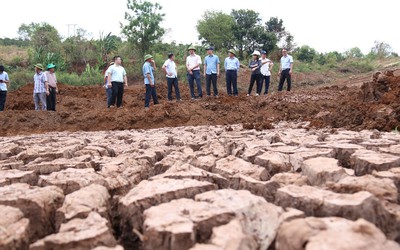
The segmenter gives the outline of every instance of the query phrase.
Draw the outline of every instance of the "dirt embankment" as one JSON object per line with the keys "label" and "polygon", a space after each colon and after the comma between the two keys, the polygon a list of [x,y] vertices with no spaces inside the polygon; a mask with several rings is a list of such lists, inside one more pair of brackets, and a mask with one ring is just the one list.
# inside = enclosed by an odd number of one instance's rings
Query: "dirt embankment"
{"label": "dirt embankment", "polygon": [[189,97],[189,91],[186,84],[179,85],[184,99],[181,103],[167,102],[166,83],[159,84],[157,88],[160,105],[152,106],[148,112],[144,110],[144,90],[142,85],[131,86],[125,91],[124,100],[124,109],[106,109],[105,104],[105,96],[104,89],[100,86],[75,87],[60,84],[60,92],[57,102],[57,112],[37,112],[33,110],[32,90],[34,86],[30,84],[14,92],[8,94],[6,106],[7,110],[0,114],[0,136],[9,135],[39,133],[51,131],[86,131],[136,129],[142,129],[196,125],[214,125],[243,123],[248,128],[269,129],[270,123],[283,120],[288,121],[310,121],[312,126],[319,127],[341,127],[354,130],[373,129],[389,131],[400,125],[400,70],[381,73],[380,77],[369,83],[364,83],[362,89],[340,85],[310,89],[297,89],[293,92],[275,93],[269,96],[251,97],[246,97],[244,90],[247,86],[243,85],[240,97],[229,97],[225,95],[224,84],[220,82],[220,98],[206,98],[192,101]]}

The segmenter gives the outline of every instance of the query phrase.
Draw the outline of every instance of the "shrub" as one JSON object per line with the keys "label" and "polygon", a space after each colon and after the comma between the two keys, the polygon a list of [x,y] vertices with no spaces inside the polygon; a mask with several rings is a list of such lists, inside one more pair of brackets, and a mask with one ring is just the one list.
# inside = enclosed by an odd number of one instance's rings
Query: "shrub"
{"label": "shrub", "polygon": [[10,82],[8,89],[10,91],[16,90],[24,86],[29,83],[33,82],[33,78],[34,74],[33,69],[32,71],[26,70],[17,70],[19,71],[12,72],[9,74]]}

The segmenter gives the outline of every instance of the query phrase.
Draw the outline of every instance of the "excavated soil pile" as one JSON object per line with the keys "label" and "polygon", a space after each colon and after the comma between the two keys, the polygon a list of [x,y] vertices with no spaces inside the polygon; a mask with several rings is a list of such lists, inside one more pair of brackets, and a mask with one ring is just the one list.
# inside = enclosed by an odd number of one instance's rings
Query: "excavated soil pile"
{"label": "excavated soil pile", "polygon": [[144,90],[142,85],[131,86],[125,91],[124,100],[124,108],[108,110],[105,106],[105,96],[104,89],[99,86],[92,86],[74,87],[60,84],[60,93],[58,97],[58,112],[33,112],[32,90],[34,86],[30,84],[14,92],[9,93],[6,105],[8,110],[0,114],[0,135],[7,135],[41,133],[51,131],[89,131],[135,129],[145,129],[167,127],[205,125],[244,124],[246,128],[267,129],[271,128],[270,122],[285,121],[311,121],[311,125],[315,127],[323,127],[344,128],[353,130],[374,129],[390,131],[400,125],[400,70],[374,74],[374,81],[365,83],[362,87],[349,87],[342,84],[319,88],[309,89],[297,89],[293,92],[274,93],[268,96],[246,97],[246,85],[241,85],[239,97],[228,97],[220,81],[220,98],[204,98],[200,100],[190,100],[189,91],[186,84],[181,84],[182,102],[167,102],[166,84],[158,84],[159,105],[151,107],[149,111],[144,110]]}
{"label": "excavated soil pile", "polygon": [[340,129],[310,129],[306,123],[282,123],[274,124],[274,129],[260,131],[244,129],[241,125],[183,127],[140,130],[90,132],[56,132],[43,134],[0,138],[0,249],[64,250],[71,249],[89,250],[93,249],[184,250],[300,250],[305,249],[400,250],[400,134],[372,131],[357,132]]}

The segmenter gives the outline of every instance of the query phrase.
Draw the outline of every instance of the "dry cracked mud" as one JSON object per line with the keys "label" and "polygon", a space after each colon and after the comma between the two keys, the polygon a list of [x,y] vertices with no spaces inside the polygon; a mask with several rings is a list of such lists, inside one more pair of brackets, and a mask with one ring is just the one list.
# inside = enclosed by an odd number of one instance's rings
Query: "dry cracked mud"
{"label": "dry cracked mud", "polygon": [[273,124],[274,128],[267,130],[246,129],[241,125],[182,127],[141,130],[90,132],[58,132],[0,138],[0,249],[88,249],[203,250],[224,249],[235,250],[258,249],[262,250],[321,249],[377,249],[388,250],[400,249],[400,134],[367,130],[357,132],[341,129],[311,129],[308,123],[294,123],[283,122]]}

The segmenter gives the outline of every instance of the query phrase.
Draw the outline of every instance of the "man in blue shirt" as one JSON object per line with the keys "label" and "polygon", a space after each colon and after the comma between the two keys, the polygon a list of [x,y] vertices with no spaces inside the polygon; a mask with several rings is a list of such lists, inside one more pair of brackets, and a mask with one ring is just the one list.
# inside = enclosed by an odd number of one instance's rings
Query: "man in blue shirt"
{"label": "man in blue shirt", "polygon": [[293,60],[292,56],[288,55],[288,54],[286,49],[282,49],[282,53],[280,69],[279,70],[280,80],[278,88],[278,91],[282,91],[285,80],[287,80],[287,91],[291,91],[291,78],[293,67]]}
{"label": "man in blue shirt", "polygon": [[224,65],[226,73],[226,80],[227,92],[229,96],[232,96],[232,86],[233,88],[233,94],[234,96],[238,96],[237,82],[237,74],[239,70],[240,64],[239,60],[235,57],[235,53],[236,53],[233,49],[229,49],[231,50],[228,50],[229,57],[225,58]]}
{"label": "man in blue shirt", "polygon": [[210,46],[207,50],[207,55],[204,60],[204,75],[206,79],[206,88],[207,96],[210,96],[211,81],[213,86],[214,97],[218,97],[217,80],[218,77],[220,73],[220,61],[218,56],[213,54],[214,48]]}
{"label": "man in blue shirt", "polygon": [[9,82],[9,78],[7,72],[5,72],[5,67],[2,65],[0,65],[0,111],[4,111],[6,99],[7,93],[7,85]]}
{"label": "man in blue shirt", "polygon": [[148,109],[150,104],[150,99],[153,98],[154,105],[157,105],[158,103],[157,95],[156,91],[154,74],[154,70],[156,67],[155,62],[152,55],[147,54],[144,58],[145,64],[144,62],[143,69],[144,83],[146,87],[145,104],[145,109]]}

